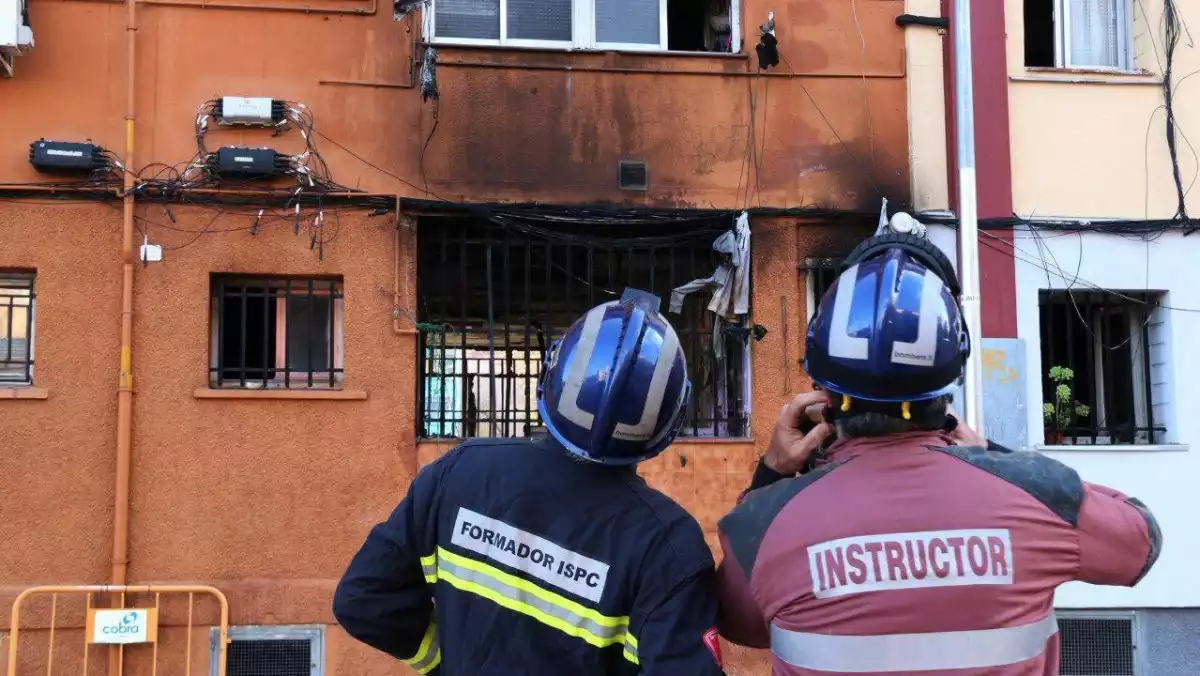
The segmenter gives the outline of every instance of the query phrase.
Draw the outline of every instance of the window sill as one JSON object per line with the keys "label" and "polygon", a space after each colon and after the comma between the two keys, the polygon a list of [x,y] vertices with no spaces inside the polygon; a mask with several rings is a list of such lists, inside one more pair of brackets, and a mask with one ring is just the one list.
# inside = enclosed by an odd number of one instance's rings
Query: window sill
{"label": "window sill", "polygon": [[1125,71],[1101,69],[1056,68],[1028,67],[1023,70],[1028,74],[1010,76],[1010,81],[1089,84],[1144,85],[1162,86],[1162,78],[1148,70]]}
{"label": "window sill", "polygon": [[0,389],[0,400],[5,399],[32,400],[44,400],[49,398],[49,391],[43,388],[25,387],[4,387]]}
{"label": "window sill", "polygon": [[424,42],[423,46],[444,50],[448,49],[478,51],[494,51],[558,54],[599,55],[610,53],[633,56],[666,57],[731,60],[748,60],[751,56],[746,52],[730,52],[676,51],[651,49],[587,48],[552,46],[509,45],[495,44],[465,43],[452,40],[435,39],[431,42]]}
{"label": "window sill", "polygon": [[1041,452],[1163,452],[1189,452],[1189,444],[1163,444],[1145,445],[1139,444],[1133,445],[1126,444],[1122,445],[1035,445],[1034,449]]}
{"label": "window sill", "polygon": [[368,393],[364,390],[278,389],[255,390],[199,388],[194,391],[194,398],[199,399],[253,400],[350,400],[359,401],[368,399]]}

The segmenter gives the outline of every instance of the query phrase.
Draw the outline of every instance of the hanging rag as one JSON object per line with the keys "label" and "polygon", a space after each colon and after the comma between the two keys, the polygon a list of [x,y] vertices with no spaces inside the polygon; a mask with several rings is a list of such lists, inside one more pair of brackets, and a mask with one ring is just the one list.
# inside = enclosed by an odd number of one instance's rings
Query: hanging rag
{"label": "hanging rag", "polygon": [[722,234],[713,242],[713,249],[727,257],[709,277],[694,280],[672,290],[669,311],[676,314],[681,313],[685,296],[703,289],[713,289],[713,296],[706,308],[715,314],[713,341],[714,356],[719,360],[723,359],[725,333],[723,329],[725,323],[734,323],[749,312],[750,269],[750,230],[748,212],[742,212],[737,218],[733,229]]}
{"label": "hanging rag", "polygon": [[424,102],[431,98],[438,99],[439,95],[436,78],[436,67],[437,51],[434,47],[430,46],[425,49],[420,72],[420,94]]}

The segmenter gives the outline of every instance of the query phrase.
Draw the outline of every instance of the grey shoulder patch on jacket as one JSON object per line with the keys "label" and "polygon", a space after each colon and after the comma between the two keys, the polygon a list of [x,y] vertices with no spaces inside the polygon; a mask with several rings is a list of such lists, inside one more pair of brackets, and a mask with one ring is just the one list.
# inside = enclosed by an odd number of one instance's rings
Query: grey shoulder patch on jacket
{"label": "grey shoulder patch on jacket", "polygon": [[1145,565],[1133,583],[1135,585],[1141,581],[1155,564],[1159,557],[1161,551],[1163,539],[1161,529],[1154,515],[1142,501],[1136,498],[1129,498],[1125,501],[1139,511],[1147,524],[1151,548]]}
{"label": "grey shoulder patch on jacket", "polygon": [[1036,452],[991,451],[975,446],[952,446],[946,447],[928,446],[932,450],[950,455],[991,474],[1023,490],[1073,527],[1077,527],[1079,513],[1084,495],[1083,483],[1077,472],[1062,463]]}
{"label": "grey shoulder patch on jacket", "polygon": [[766,532],[780,511],[799,493],[844,463],[836,463],[809,472],[794,478],[782,480],[749,493],[741,503],[719,521],[718,527],[725,535],[736,558],[747,576],[751,575]]}

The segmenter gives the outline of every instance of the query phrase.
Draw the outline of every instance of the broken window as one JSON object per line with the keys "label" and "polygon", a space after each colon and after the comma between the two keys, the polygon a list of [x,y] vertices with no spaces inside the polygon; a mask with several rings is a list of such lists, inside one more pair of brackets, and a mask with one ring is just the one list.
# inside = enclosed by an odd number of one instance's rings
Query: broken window
{"label": "broken window", "polygon": [[435,0],[432,7],[431,40],[446,43],[627,50],[709,52],[732,53],[735,49],[734,26],[738,10],[738,0]]}
{"label": "broken window", "polygon": [[[490,221],[464,218],[426,217],[418,222],[418,319],[421,331],[418,353],[420,436],[426,438],[527,437],[543,426],[536,405],[537,383],[546,350],[570,325],[594,306],[617,299],[627,285],[654,293],[663,299],[662,310],[676,330],[686,355],[693,393],[681,435],[705,437],[745,437],[749,432],[749,354],[747,330],[738,324],[717,326],[715,315],[706,309],[711,295],[699,292],[685,297],[681,314],[666,313],[671,290],[695,279],[709,276],[721,261],[711,244],[730,223],[639,226],[591,225],[580,223],[520,231]],[[714,338],[723,344],[720,358],[714,348]]]}

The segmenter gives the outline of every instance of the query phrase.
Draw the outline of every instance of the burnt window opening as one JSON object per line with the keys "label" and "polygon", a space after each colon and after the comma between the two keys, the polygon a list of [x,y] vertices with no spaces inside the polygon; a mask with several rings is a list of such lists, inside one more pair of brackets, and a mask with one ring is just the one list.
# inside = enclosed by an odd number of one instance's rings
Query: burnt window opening
{"label": "burnt window opening", "polygon": [[33,384],[35,302],[36,296],[34,286],[35,277],[33,273],[0,273],[0,386],[29,385]]}
{"label": "burnt window opening", "polygon": [[838,278],[843,258],[810,258],[805,261],[804,265],[807,270],[806,281],[807,290],[806,297],[807,310],[806,315],[808,320],[815,315],[822,299]]}
{"label": "burnt window opening", "polygon": [[[1044,421],[1047,444],[1097,445],[1165,443],[1168,384],[1165,326],[1158,307],[1162,294],[1150,292],[1125,292],[1041,291],[1039,297]],[[1052,379],[1051,369],[1065,366],[1074,376],[1069,382]],[[1061,384],[1070,387],[1070,396],[1064,398]]]}
{"label": "burnt window opening", "polygon": [[732,39],[731,4],[730,0],[667,0],[668,51],[714,52],[727,53],[732,52]]}
{"label": "burnt window opening", "polygon": [[1024,0],[1025,50],[1025,66],[1030,67],[1054,68],[1056,64],[1055,53],[1055,3],[1044,0]]}
{"label": "burnt window opening", "polygon": [[341,278],[308,278],[214,275],[212,279],[212,327],[210,385],[219,388],[336,388],[342,384],[344,372],[342,361],[342,322],[343,294]]}
{"label": "burnt window opening", "polygon": [[[697,293],[686,296],[681,314],[667,313],[671,290],[692,280],[710,276],[720,258],[711,248],[721,229],[702,230],[694,223],[648,227],[569,225],[558,231],[580,236],[574,240],[519,233],[487,221],[451,218],[422,218],[418,224],[418,319],[422,328],[418,358],[418,406],[421,438],[528,437],[544,428],[536,404],[537,382],[546,350],[570,325],[594,306],[618,298],[626,286],[647,290],[663,298],[662,311],[675,329],[686,356],[694,393],[680,434],[695,437],[745,437],[749,430],[749,355],[746,330],[739,326],[723,326],[724,357],[717,359],[714,350],[714,315],[706,309],[710,294]],[[649,245],[630,242],[647,235],[666,236]]]}

